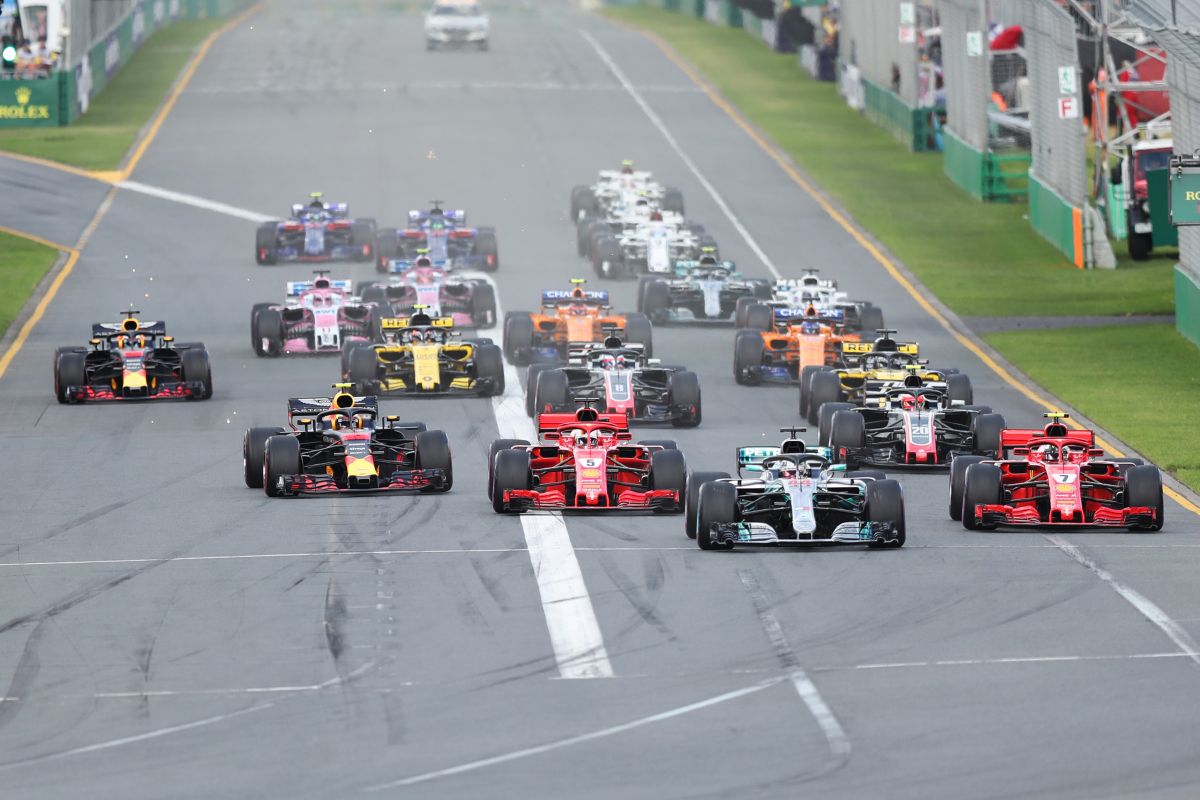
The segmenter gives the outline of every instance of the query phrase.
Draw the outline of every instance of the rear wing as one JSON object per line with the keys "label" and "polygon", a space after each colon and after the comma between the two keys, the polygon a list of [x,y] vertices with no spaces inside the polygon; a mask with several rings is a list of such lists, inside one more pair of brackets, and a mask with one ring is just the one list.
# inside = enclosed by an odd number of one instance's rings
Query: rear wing
{"label": "rear wing", "polygon": [[844,320],[844,309],[820,309],[814,308],[815,313],[810,316],[807,308],[800,308],[792,306],[775,306],[773,310],[775,320],[782,324],[797,322],[810,321],[840,323]]}
{"label": "rear wing", "polygon": [[628,440],[632,439],[632,434],[628,428],[628,417],[622,413],[611,414],[594,412],[594,419],[581,420],[578,412],[575,413],[545,413],[538,415],[537,422],[539,439],[549,442],[557,441],[562,428],[607,425],[617,429],[617,439]]}
{"label": "rear wing", "polygon": [[[314,397],[310,398],[288,398],[288,413],[289,419],[298,416],[313,416],[321,412],[330,410],[335,400],[331,397]],[[365,395],[363,396],[355,396],[353,408],[372,411],[378,414],[378,401],[376,396]]]}
{"label": "rear wing", "polygon": [[[391,259],[388,261],[387,272],[394,274],[402,274],[412,268],[416,265],[416,261],[409,259]],[[430,259],[431,267],[447,270],[451,269],[453,265],[449,259],[445,258]]]}
{"label": "rear wing", "polygon": [[860,358],[878,352],[896,352],[904,355],[919,356],[919,344],[914,342],[897,342],[895,351],[876,351],[874,342],[864,342],[842,341],[841,346],[842,355],[854,358]]}
{"label": "rear wing", "polygon": [[100,323],[92,323],[92,338],[102,338],[123,333],[130,335],[161,336],[166,334],[165,321],[139,321],[137,330],[126,331],[123,326],[125,321],[120,322]]}
{"label": "rear wing", "polygon": [[781,448],[777,446],[743,446],[736,449],[736,456],[737,470],[740,476],[743,472],[753,473],[762,471],[762,460],[781,454]]}
{"label": "rear wing", "polygon": [[440,328],[454,328],[454,321],[452,317],[437,317],[431,318],[428,323],[422,322],[414,326],[411,318],[383,318],[379,321],[381,330],[393,330],[406,329],[412,327],[423,327],[430,326]]}
{"label": "rear wing", "polygon": [[609,305],[609,292],[605,290],[583,290],[577,297],[574,290],[544,290],[541,296],[541,305],[546,306],[554,306],[562,302],[581,302],[593,305]]}
{"label": "rear wing", "polygon": [[[297,297],[313,289],[315,285],[315,281],[290,281],[286,283],[286,297]],[[327,279],[331,288],[339,290],[349,294],[352,292],[353,284],[351,280],[343,280]]]}

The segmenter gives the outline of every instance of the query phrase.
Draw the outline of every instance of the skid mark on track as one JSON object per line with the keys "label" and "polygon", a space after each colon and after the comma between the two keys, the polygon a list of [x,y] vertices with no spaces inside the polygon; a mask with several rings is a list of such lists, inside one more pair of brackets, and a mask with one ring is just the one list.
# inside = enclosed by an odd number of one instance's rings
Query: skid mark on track
{"label": "skid mark on track", "polygon": [[622,638],[642,624],[648,624],[669,641],[675,641],[677,637],[672,630],[661,618],[657,612],[658,601],[664,579],[664,574],[661,561],[654,559],[644,563],[644,592],[632,581],[608,554],[601,554],[598,559],[608,578],[620,591],[634,611],[634,620],[620,631],[617,638]]}
{"label": "skid mark on track", "polygon": [[7,725],[19,714],[30,689],[40,670],[39,648],[47,631],[46,620],[42,619],[34,625],[27,638],[5,696],[9,698],[14,698],[15,702],[0,703],[0,727]]}

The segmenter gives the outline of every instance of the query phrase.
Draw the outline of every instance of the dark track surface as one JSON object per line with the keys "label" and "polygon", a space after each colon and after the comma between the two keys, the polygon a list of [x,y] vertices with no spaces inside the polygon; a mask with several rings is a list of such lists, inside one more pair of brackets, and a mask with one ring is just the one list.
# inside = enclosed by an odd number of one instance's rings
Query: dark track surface
{"label": "dark track surface", "polygon": [[[1200,667],[1110,585],[1039,533],[968,534],[947,518],[945,476],[904,475],[910,545],[900,551],[696,551],[677,516],[566,520],[616,677],[560,681],[521,523],[492,514],[484,494],[486,448],[498,429],[488,400],[391,402],[397,413],[447,430],[454,446],[456,489],[445,497],[272,500],[241,485],[240,440],[245,426],[283,422],[286,396],[326,391],[337,360],[256,360],[246,341],[250,303],[274,299],[308,267],[255,268],[251,258],[252,223],[122,191],[49,311],[0,384],[0,433],[14,457],[0,460],[5,512],[0,537],[0,794],[7,798],[358,797],[362,789],[627,723],[775,678],[781,682],[744,697],[594,740],[380,793],[421,797],[1021,797],[1194,796],[1200,778],[1195,721]],[[316,188],[385,224],[435,196],[499,230],[502,264],[497,281],[505,309],[532,308],[539,289],[585,273],[566,214],[569,187],[628,157],[683,189],[688,207],[749,274],[766,275],[725,216],[606,68],[578,28],[605,47],[782,272],[818,265],[854,294],[869,297],[935,361],[970,373],[978,396],[1017,425],[1037,425],[1041,412],[958,346],[647,40],[553,1],[494,6],[492,53],[425,53],[415,5],[279,0],[218,41],[132,179],[269,214]],[[61,407],[51,397],[50,353],[132,302],[183,340],[203,339],[212,353],[217,395],[206,403]],[[656,329],[657,353],[700,372],[706,408],[703,428],[674,434],[694,469],[730,469],[735,445],[779,439],[778,426],[797,423],[795,390],[736,387],[731,376],[732,330]],[[1200,635],[1199,520],[1170,502],[1162,534],[1078,533],[1061,538],[1174,619],[1183,637]],[[94,198],[52,199],[46,219],[2,221],[71,244],[104,190]],[[850,755],[837,755],[786,674],[803,668],[849,737]],[[0,158],[0,185],[38,177],[33,168]],[[635,284],[611,284],[618,309],[632,306]],[[335,273],[365,279],[361,264]]]}

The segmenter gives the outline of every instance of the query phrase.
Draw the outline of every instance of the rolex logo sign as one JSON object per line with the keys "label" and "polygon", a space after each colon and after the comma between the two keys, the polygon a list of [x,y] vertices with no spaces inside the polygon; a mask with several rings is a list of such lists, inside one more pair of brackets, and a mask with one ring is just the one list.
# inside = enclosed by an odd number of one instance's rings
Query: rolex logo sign
{"label": "rolex logo sign", "polygon": [[[0,122],[7,120],[50,120],[50,107],[45,104],[32,103],[34,91],[28,86],[23,85],[18,87],[13,91],[12,98],[16,103],[0,105]],[[4,98],[1,93],[0,98]]]}

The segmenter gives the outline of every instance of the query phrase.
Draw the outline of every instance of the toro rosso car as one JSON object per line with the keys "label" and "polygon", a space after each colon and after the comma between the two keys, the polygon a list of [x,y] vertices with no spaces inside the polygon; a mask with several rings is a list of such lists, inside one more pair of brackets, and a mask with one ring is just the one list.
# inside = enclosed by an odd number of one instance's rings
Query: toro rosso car
{"label": "toro rosso car", "polygon": [[734,321],[735,311],[741,301],[767,298],[770,292],[770,282],[763,280],[743,278],[732,261],[718,261],[715,256],[706,253],[697,260],[675,261],[675,276],[669,278],[643,277],[638,288],[639,308],[655,325],[677,322],[714,322],[729,323]]}
{"label": "toro rosso car", "polygon": [[260,427],[248,429],[243,438],[244,481],[248,488],[262,488],[269,497],[322,494],[398,491],[445,492],[451,488],[453,475],[450,448],[445,432],[426,430],[424,423],[400,423],[395,416],[381,417],[375,397],[349,395],[346,384],[334,384],[339,391],[332,397],[289,399],[288,428]]}
{"label": "toro rosso car", "polygon": [[652,511],[676,514],[682,511],[686,469],[685,459],[673,442],[632,442],[624,414],[604,414],[586,406],[571,414],[543,414],[538,417],[539,445],[517,440],[496,440],[490,450],[489,495],[496,513],[522,513],[529,510],[616,511]]}
{"label": "toro rosso car", "polygon": [[54,355],[54,392],[59,403],[128,400],[167,399],[206,399],[212,397],[213,385],[208,352],[202,343],[176,344],[161,321],[141,321],[134,316],[141,312],[130,310],[121,322],[93,324],[90,348],[77,346],[56,348]]}
{"label": "toro rosso car", "polygon": [[347,205],[343,203],[324,203],[321,193],[313,193],[309,203],[292,205],[292,216],[287,220],[264,223],[258,227],[256,238],[256,262],[261,265],[270,265],[282,261],[330,261],[339,260],[370,261],[375,257],[376,238],[375,221],[371,219],[349,219]]}
{"label": "toro rosso car", "polygon": [[418,306],[417,312],[407,319],[391,318],[379,320],[382,344],[349,343],[343,353],[343,373],[357,391],[374,394],[409,396],[461,395],[488,396],[502,394],[506,385],[501,349],[487,340],[461,341],[453,329],[453,319],[446,317],[432,318]]}
{"label": "toro rosso car", "polygon": [[531,416],[549,412],[564,412],[586,403],[606,413],[624,415],[632,422],[669,423],[676,427],[695,427],[701,422],[701,396],[698,375],[682,367],[663,365],[656,359],[647,358],[641,345],[625,345],[615,336],[598,345],[584,345],[574,349],[567,365],[560,368],[542,364],[532,365],[528,370],[526,397],[527,410]]}
{"label": "toro rosso car", "polygon": [[340,353],[346,343],[358,341],[366,343],[371,340],[372,319],[377,312],[374,308],[351,295],[351,282],[346,280],[332,280],[322,271],[317,271],[313,281],[291,281],[286,284],[286,300],[284,304],[260,303],[253,306],[251,320],[251,333],[254,350],[259,357],[304,354]]}
{"label": "toro rosso car", "polygon": [[737,448],[737,479],[722,472],[693,472],[688,478],[685,531],[704,550],[731,549],[736,545],[864,544],[873,548],[899,548],[905,543],[905,523],[903,495],[900,484],[877,471],[848,472],[845,465],[831,464],[828,448],[808,446],[795,436],[804,429],[783,429],[790,437],[777,447],[750,446]]}
{"label": "toro rosso car", "polygon": [[861,464],[889,467],[947,468],[956,457],[966,455],[997,457],[1001,450],[1001,434],[1005,426],[1005,419],[985,406],[952,405],[944,386],[928,385],[915,373],[905,378],[903,386],[889,388],[861,408],[840,402],[822,405],[821,420],[829,426],[820,430],[819,441],[830,446],[837,460],[854,467]]}
{"label": "toro rosso car", "polygon": [[442,209],[440,200],[431,201],[432,207],[426,211],[414,210],[409,211],[407,228],[401,229],[380,229],[377,239],[378,254],[377,269],[381,272],[389,271],[393,260],[414,260],[422,249],[435,263],[442,262],[451,267],[495,271],[499,268],[498,246],[494,227],[467,227],[466,212],[460,209]]}
{"label": "toro rosso car", "polygon": [[1164,506],[1161,476],[1157,468],[1135,459],[1106,458],[1103,450],[1096,447],[1093,431],[1068,429],[1062,421],[1067,414],[1053,413],[1044,415],[1051,420],[1043,429],[1008,429],[1000,437],[1001,454],[996,458],[961,456],[954,459],[950,474],[950,515],[969,530],[991,530],[999,526],[1122,527],[1136,531],[1159,531],[1164,523]]}
{"label": "toro rosso car", "polygon": [[393,260],[390,267],[391,275],[387,282],[379,281],[360,284],[358,292],[364,303],[372,303],[390,309],[391,315],[404,316],[411,314],[418,306],[423,307],[431,316],[452,318],[456,326],[469,327],[491,327],[495,325],[497,309],[495,291],[491,283],[481,278],[470,278],[454,273],[445,262],[434,262],[423,249],[414,261]]}
{"label": "toro rosso car", "polygon": [[542,292],[540,313],[509,312],[504,320],[503,341],[504,352],[513,364],[523,365],[538,361],[565,361],[569,356],[569,345],[573,343],[603,342],[611,336],[619,337],[626,344],[641,344],[647,357],[652,355],[652,329],[649,321],[644,315],[636,313],[613,314],[609,305],[609,292],[586,290],[582,279],[572,279],[571,290],[548,290]]}

